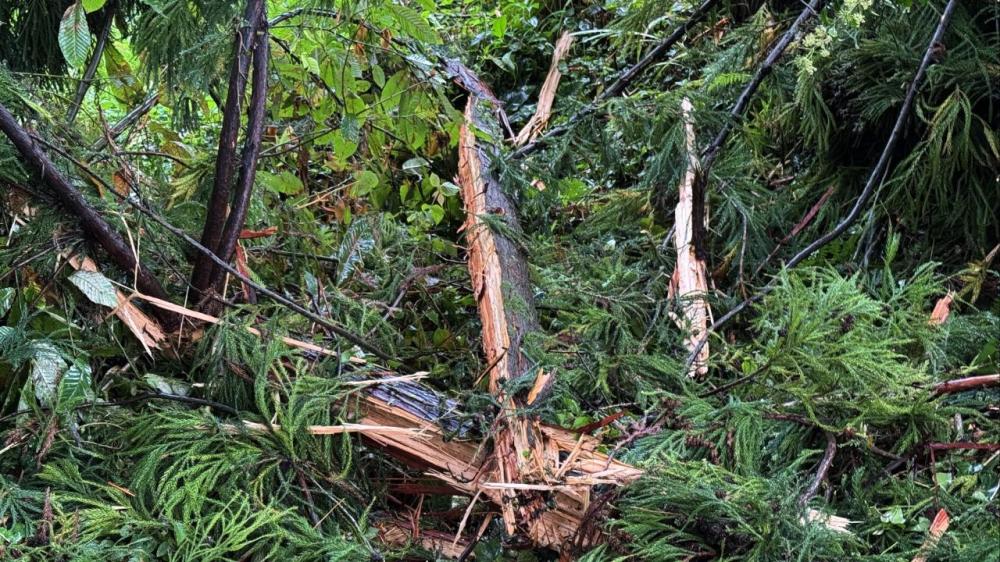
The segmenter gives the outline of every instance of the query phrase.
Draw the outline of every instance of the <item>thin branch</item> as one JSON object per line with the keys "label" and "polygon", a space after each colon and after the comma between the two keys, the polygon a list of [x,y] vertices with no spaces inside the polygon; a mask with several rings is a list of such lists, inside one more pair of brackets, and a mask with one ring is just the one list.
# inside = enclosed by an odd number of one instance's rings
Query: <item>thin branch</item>
{"label": "thin branch", "polygon": [[109,145],[109,139],[113,139],[120,135],[151,110],[159,102],[160,96],[159,92],[154,92],[141,104],[130,111],[117,123],[110,128],[106,135],[94,143],[90,148],[93,151],[97,152],[102,150]]}
{"label": "thin branch", "polygon": [[1000,374],[993,374],[991,375],[982,375],[947,381],[935,385],[934,390],[934,394],[939,395],[960,392],[990,386],[1000,386]]}
{"label": "thin branch", "polygon": [[730,112],[729,118],[710,145],[703,152],[702,160],[704,173],[706,177],[721,149],[726,142],[736,122],[740,120],[754,94],[797,34],[803,23],[819,12],[827,0],[812,0],[810,4],[804,9],[789,28],[774,45],[761,65],[751,80],[744,88]]}
{"label": "thin branch", "polygon": [[[818,250],[847,231],[860,215],[865,204],[887,171],[888,163],[898,142],[915,101],[916,96],[932,60],[935,51],[942,42],[945,31],[956,6],[958,0],[949,0],[941,16],[938,26],[929,42],[913,80],[909,86],[902,106],[899,110],[895,124],[878,161],[870,173],[866,184],[856,200],[850,212],[829,232],[813,242],[790,259],[785,265],[785,269],[791,269],[806,259]],[[708,340],[710,334],[771,292],[775,286],[774,278],[763,287],[759,293],[745,300],[714,322],[705,336],[687,359],[688,368],[694,363],[701,348]]]}
{"label": "thin branch", "polygon": [[804,508],[808,503],[817,493],[820,485],[825,478],[831,466],[836,452],[837,444],[835,436],[829,431],[824,432],[827,443],[823,457],[817,468],[814,478],[808,487],[799,498],[798,502],[800,507]]}
{"label": "thin branch", "polygon": [[66,119],[69,124],[73,123],[82,105],[84,98],[92,83],[107,43],[115,14],[116,2],[111,1],[104,8],[101,32],[87,67],[81,80],[78,84],[76,93]]}
{"label": "thin branch", "polygon": [[568,119],[566,124],[550,129],[546,134],[514,151],[509,157],[513,159],[522,158],[540,149],[554,139],[570,131],[573,125],[581,119],[597,110],[602,103],[623,93],[626,87],[630,84],[649,67],[663,58],[670,50],[687,32],[694,25],[702,20],[718,0],[705,0],[689,17],[655,47],[649,50],[640,61],[620,74],[618,78],[590,103],[575,113]]}
{"label": "thin branch", "polygon": [[[200,244],[217,254],[226,219],[230,200],[232,176],[235,166],[235,155],[240,125],[242,102],[246,87],[247,76],[250,64],[250,53],[264,0],[247,0],[243,24],[236,36],[234,48],[236,60],[231,69],[226,102],[223,111],[223,116],[215,165],[214,179]],[[204,292],[209,286],[216,268],[211,260],[205,255],[200,255],[196,260],[191,279],[191,284],[197,292]]]}

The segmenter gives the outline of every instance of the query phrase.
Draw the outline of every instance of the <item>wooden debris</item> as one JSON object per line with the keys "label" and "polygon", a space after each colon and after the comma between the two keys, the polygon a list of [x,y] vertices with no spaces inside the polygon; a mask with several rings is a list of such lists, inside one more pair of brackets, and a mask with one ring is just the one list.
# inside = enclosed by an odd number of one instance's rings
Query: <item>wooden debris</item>
{"label": "wooden debris", "polygon": [[[119,304],[113,311],[114,315],[121,320],[137,339],[149,355],[153,356],[152,350],[163,350],[169,347],[167,337],[157,321],[147,315],[132,302],[130,298],[120,291],[116,290],[116,297]],[[62,255],[72,267],[78,271],[101,272],[95,263],[90,257],[66,252]]]}
{"label": "wooden debris", "polygon": [[947,381],[935,385],[934,389],[934,393],[938,395],[960,392],[990,386],[1000,386],[1000,374],[992,374],[988,375],[982,375],[969,377]]}
{"label": "wooden debris", "polygon": [[701,179],[692,112],[692,105],[686,97],[682,102],[682,111],[688,160],[687,167],[679,187],[679,200],[675,210],[674,239],[677,259],[670,287],[672,295],[680,300],[683,316],[674,318],[686,333],[685,344],[690,353],[696,353],[696,359],[688,370],[688,377],[706,376],[708,369],[709,345],[706,343],[696,350],[701,340],[707,333],[711,313],[706,298],[708,291],[708,280],[707,269],[704,259],[699,255],[696,230],[703,227],[696,215],[696,196],[704,197],[704,192],[696,188]]}
{"label": "wooden debris", "polygon": [[[484,96],[470,94],[459,139],[459,182],[466,213],[465,230],[468,248],[468,266],[482,324],[484,353],[488,369],[489,390],[501,408],[497,418],[490,462],[480,461],[480,467],[467,466],[465,473],[455,474],[452,461],[447,471],[440,470],[432,474],[469,494],[479,493],[499,505],[507,534],[524,536],[538,546],[566,553],[576,545],[592,545],[599,539],[595,531],[587,532],[582,528],[590,503],[592,486],[602,484],[625,484],[642,474],[632,467],[617,463],[596,452],[598,440],[568,431],[544,426],[524,411],[554,381],[553,373],[535,373],[535,385],[526,398],[509,394],[504,387],[508,381],[527,375],[537,368],[523,352],[524,337],[538,329],[525,255],[515,239],[520,233],[517,210],[490,172],[495,152],[492,147],[478,143],[474,130],[485,131],[499,139],[498,125],[489,117],[496,112],[488,86],[479,81],[468,90],[485,92]],[[490,224],[500,221],[504,224],[502,229]],[[377,419],[368,423],[388,423]],[[469,483],[470,472],[476,477]]]}
{"label": "wooden debris", "polygon": [[929,324],[933,326],[938,326],[944,324],[947,320],[950,314],[950,306],[954,299],[953,293],[949,292],[949,293],[937,301],[928,321]]}
{"label": "wooden debris", "polygon": [[927,562],[927,554],[933,550],[949,527],[950,521],[949,515],[944,509],[940,509],[937,513],[929,528],[927,537],[922,545],[918,554],[914,556],[911,562]]}
{"label": "wooden debris", "polygon": [[521,146],[535,139],[546,126],[551,116],[551,112],[555,96],[561,77],[559,65],[562,60],[569,51],[574,39],[570,32],[564,32],[556,42],[549,70],[545,80],[540,90],[536,111],[514,139],[514,146]]}

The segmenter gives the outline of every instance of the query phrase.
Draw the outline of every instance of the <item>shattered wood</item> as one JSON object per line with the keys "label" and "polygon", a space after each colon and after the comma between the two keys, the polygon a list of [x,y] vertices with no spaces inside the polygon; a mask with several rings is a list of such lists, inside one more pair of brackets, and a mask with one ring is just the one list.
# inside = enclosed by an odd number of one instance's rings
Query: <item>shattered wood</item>
{"label": "shattered wood", "polygon": [[[482,338],[490,390],[501,409],[494,428],[492,458],[486,476],[468,466],[465,473],[454,473],[454,467],[437,473],[438,477],[469,493],[480,492],[499,506],[507,534],[525,536],[536,545],[562,551],[574,544],[589,545],[599,540],[597,536],[581,537],[583,519],[591,501],[591,485],[627,483],[640,475],[636,469],[609,460],[596,452],[597,440],[544,426],[524,411],[553,380],[553,373],[543,373],[524,355],[524,338],[538,329],[526,258],[520,246],[505,233],[520,234],[517,209],[490,171],[495,152],[493,146],[479,143],[473,130],[485,131],[500,139],[497,124],[490,118],[496,112],[489,87],[480,82],[469,90],[486,92],[483,96],[469,95],[459,142],[459,181],[466,212],[464,230],[468,247],[468,266],[482,325]],[[504,383],[535,372],[535,384],[526,400],[508,393]],[[498,232],[483,218],[490,215],[505,221],[504,233]]]}

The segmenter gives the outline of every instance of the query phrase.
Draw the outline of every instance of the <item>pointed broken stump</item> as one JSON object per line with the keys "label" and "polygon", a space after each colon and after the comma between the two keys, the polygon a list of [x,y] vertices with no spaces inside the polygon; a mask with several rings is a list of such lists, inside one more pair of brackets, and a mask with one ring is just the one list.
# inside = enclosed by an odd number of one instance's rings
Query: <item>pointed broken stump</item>
{"label": "pointed broken stump", "polygon": [[699,347],[700,341],[708,332],[710,311],[706,296],[708,292],[708,279],[706,263],[702,254],[705,226],[705,196],[703,179],[700,174],[700,164],[698,158],[691,103],[686,97],[681,103],[687,154],[687,166],[679,187],[679,199],[675,211],[674,239],[677,258],[669,292],[681,301],[682,316],[674,315],[674,319],[681,329],[687,332],[684,345],[693,353],[698,347],[696,358],[687,375],[694,377],[705,376],[708,371],[709,346],[707,342]]}

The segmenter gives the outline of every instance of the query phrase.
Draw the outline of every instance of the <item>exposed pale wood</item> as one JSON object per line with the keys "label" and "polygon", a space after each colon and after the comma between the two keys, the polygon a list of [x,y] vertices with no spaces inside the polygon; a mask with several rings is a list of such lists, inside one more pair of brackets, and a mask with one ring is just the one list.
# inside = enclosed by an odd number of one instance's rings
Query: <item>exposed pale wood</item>
{"label": "exposed pale wood", "polygon": [[555,96],[561,77],[561,72],[559,68],[559,64],[571,48],[574,38],[569,32],[564,32],[556,42],[549,70],[545,80],[540,90],[536,111],[514,139],[514,146],[521,146],[537,138],[550,119]]}
{"label": "exposed pale wood", "polygon": [[[169,342],[163,330],[157,321],[147,315],[131,302],[130,298],[116,288],[116,297],[119,303],[113,312],[133,334],[149,355],[153,356],[152,350],[163,350],[169,347]],[[100,272],[95,262],[87,256],[66,252],[62,255],[73,268],[79,271]]]}
{"label": "exposed pale wood", "polygon": [[929,528],[927,537],[922,545],[918,554],[914,556],[911,562],[927,562],[927,556],[937,545],[941,538],[948,529],[950,522],[950,518],[947,512],[943,509],[939,509]]}
{"label": "exposed pale wood", "polygon": [[[686,169],[679,187],[679,200],[675,209],[674,239],[677,258],[671,284],[672,293],[680,301],[683,314],[678,323],[687,333],[685,344],[689,351],[693,353],[708,329],[710,311],[706,296],[708,292],[707,267],[697,248],[695,232],[699,225],[695,216],[696,196],[704,197],[704,193],[696,188],[696,184],[701,181],[691,102],[686,98],[681,103],[687,154]],[[706,375],[708,370],[709,346],[706,342],[697,352],[696,359],[687,371],[690,377]]]}

